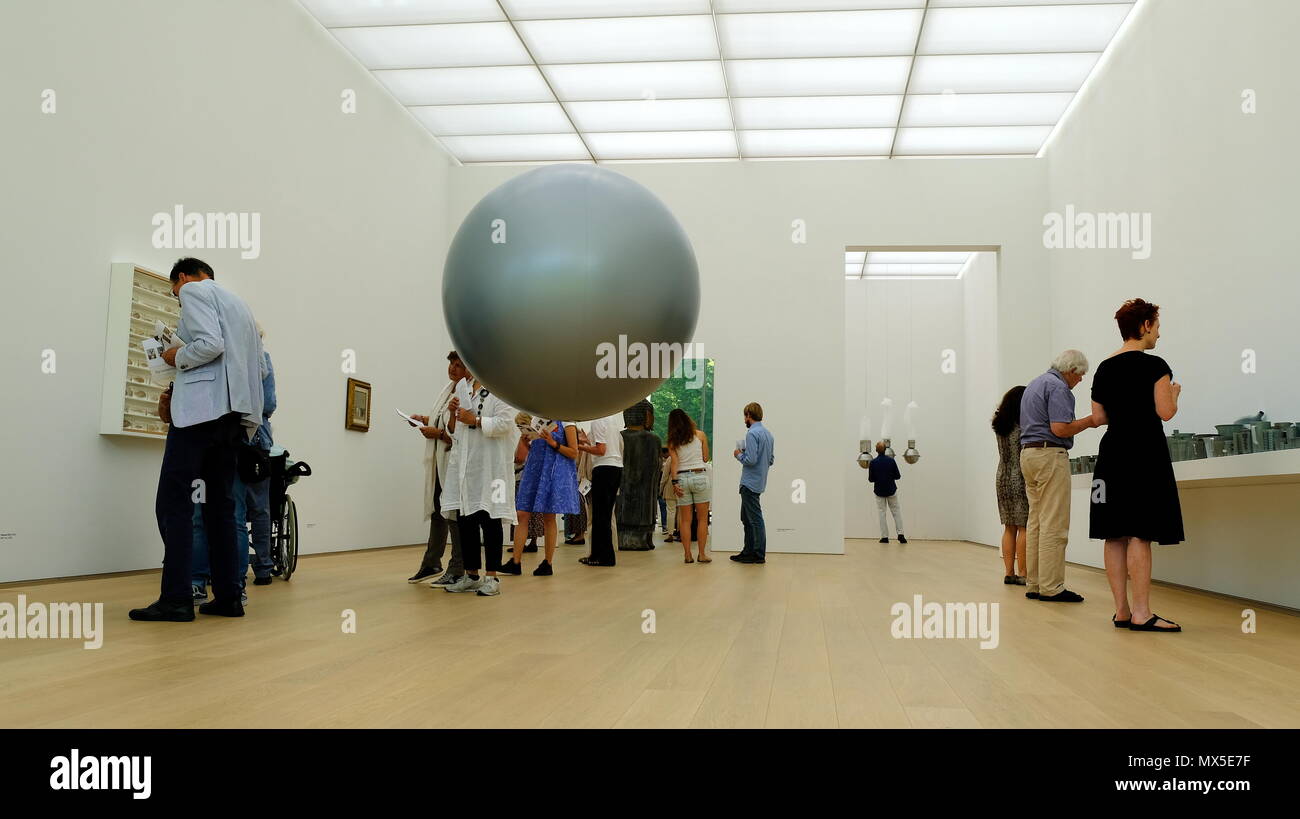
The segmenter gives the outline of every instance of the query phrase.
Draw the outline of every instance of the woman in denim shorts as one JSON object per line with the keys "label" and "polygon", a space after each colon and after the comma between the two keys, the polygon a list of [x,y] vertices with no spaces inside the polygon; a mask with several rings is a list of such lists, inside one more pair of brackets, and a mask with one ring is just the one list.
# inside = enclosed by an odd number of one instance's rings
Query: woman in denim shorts
{"label": "woman in denim shorts", "polygon": [[708,469],[709,455],[707,438],[703,432],[697,429],[689,415],[680,409],[674,409],[668,416],[668,447],[673,490],[678,499],[678,520],[686,564],[696,562],[691,553],[692,521],[697,519],[698,563],[712,563],[707,554],[709,507],[711,499],[711,474]]}

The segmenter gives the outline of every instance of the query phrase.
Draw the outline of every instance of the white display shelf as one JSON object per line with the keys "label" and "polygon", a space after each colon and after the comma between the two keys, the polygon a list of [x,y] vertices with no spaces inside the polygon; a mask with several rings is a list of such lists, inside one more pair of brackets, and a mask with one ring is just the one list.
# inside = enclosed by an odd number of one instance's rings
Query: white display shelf
{"label": "white display shelf", "polygon": [[[1173,464],[1177,486],[1190,488],[1289,483],[1300,482],[1300,449],[1285,450],[1218,457],[1177,462]],[[1091,486],[1092,473],[1072,475],[1072,488],[1085,489]]]}
{"label": "white display shelf", "polygon": [[101,434],[159,439],[166,436],[167,426],[156,414],[157,400],[165,386],[152,383],[140,345],[141,339],[152,335],[154,321],[159,320],[174,329],[179,319],[179,305],[174,302],[168,278],[131,263],[113,263],[110,267],[109,303],[106,334],[100,429]]}

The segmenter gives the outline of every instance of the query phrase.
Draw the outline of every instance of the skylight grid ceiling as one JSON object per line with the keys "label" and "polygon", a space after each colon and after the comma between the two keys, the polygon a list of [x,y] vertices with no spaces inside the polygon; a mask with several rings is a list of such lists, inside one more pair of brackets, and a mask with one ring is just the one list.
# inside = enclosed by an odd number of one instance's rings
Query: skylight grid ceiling
{"label": "skylight grid ceiling", "polygon": [[845,278],[849,280],[874,279],[959,279],[973,253],[969,251],[845,251]]}
{"label": "skylight grid ceiling", "polygon": [[461,162],[621,161],[922,156],[1034,155],[1044,143],[1129,13],[1134,0],[767,0],[299,0]]}

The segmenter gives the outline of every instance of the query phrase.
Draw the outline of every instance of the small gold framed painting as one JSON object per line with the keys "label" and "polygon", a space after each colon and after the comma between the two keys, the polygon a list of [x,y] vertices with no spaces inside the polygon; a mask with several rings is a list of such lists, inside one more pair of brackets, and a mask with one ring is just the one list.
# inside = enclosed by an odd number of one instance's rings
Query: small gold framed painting
{"label": "small gold framed painting", "polygon": [[345,427],[351,430],[368,431],[370,424],[371,396],[371,386],[368,382],[364,382],[353,378],[348,378],[347,385]]}

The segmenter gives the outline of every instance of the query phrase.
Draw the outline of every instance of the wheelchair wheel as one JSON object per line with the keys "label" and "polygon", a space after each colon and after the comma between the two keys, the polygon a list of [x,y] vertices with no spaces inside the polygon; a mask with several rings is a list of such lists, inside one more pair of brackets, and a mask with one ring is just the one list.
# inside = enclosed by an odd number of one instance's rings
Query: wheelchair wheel
{"label": "wheelchair wheel", "polygon": [[273,558],[275,565],[275,572],[281,579],[288,580],[286,555],[288,517],[287,512],[288,506],[287,502],[281,502],[279,517],[273,522]]}
{"label": "wheelchair wheel", "polygon": [[296,568],[298,552],[296,504],[286,495],[284,506],[284,512],[280,528],[280,539],[282,576],[284,580],[288,581]]}

